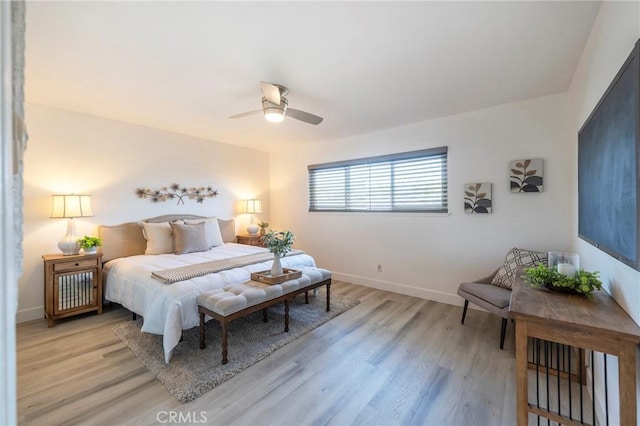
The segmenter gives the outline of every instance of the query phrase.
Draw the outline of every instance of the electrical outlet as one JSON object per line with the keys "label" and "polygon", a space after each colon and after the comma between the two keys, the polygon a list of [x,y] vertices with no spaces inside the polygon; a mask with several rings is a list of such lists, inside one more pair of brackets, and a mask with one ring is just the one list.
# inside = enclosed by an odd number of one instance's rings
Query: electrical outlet
{"label": "electrical outlet", "polygon": [[377,269],[378,272],[382,272],[382,265],[380,264],[378,264]]}

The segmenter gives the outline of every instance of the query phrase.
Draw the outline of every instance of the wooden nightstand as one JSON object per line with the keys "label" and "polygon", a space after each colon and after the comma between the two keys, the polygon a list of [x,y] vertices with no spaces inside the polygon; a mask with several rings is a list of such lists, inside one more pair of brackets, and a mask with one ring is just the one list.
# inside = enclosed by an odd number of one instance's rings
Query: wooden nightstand
{"label": "wooden nightstand", "polygon": [[93,311],[102,314],[102,254],[96,254],[67,256],[60,254],[43,255],[44,265],[44,290],[45,314],[48,321],[48,327],[54,327],[54,320]]}
{"label": "wooden nightstand", "polygon": [[237,243],[239,244],[243,244],[247,245],[264,247],[264,244],[262,243],[261,236],[257,234],[255,235],[237,235]]}

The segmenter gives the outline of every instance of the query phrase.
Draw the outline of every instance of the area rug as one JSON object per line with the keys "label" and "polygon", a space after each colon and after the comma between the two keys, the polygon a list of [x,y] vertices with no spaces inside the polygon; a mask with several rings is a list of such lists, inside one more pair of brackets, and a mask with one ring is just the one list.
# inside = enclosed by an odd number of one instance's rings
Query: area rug
{"label": "area rug", "polygon": [[165,386],[170,394],[181,402],[191,401],[266,357],[278,349],[358,304],[358,300],[332,295],[330,312],[326,312],[326,299],[323,291],[315,297],[310,294],[309,305],[304,305],[304,296],[298,296],[291,305],[289,333],[284,333],[284,307],[282,303],[268,309],[269,322],[264,323],[261,311],[230,322],[228,327],[229,349],[229,362],[225,365],[221,365],[221,333],[219,321],[212,320],[206,323],[206,349],[199,349],[199,332],[197,327],[184,331],[182,340],[174,350],[170,364],[164,362],[162,343],[162,336],[139,332],[143,323],[140,319],[117,324],[112,330]]}

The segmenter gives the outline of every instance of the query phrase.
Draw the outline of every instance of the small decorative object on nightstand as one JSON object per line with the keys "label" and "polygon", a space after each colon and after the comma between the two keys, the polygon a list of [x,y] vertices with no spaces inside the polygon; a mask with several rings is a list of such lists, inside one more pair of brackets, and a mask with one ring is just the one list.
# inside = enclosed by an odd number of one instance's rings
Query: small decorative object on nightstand
{"label": "small decorative object on nightstand", "polygon": [[77,240],[83,250],[84,254],[93,254],[97,253],[98,247],[102,245],[102,239],[98,237],[85,236]]}
{"label": "small decorative object on nightstand", "polygon": [[102,253],[95,254],[75,255],[63,255],[57,254],[43,255],[45,276],[44,277],[45,313],[49,327],[53,327],[54,320],[93,311],[102,314]]}
{"label": "small decorative object on nightstand", "polygon": [[255,246],[265,247],[263,243],[260,235],[256,234],[252,235],[236,235],[237,243],[240,244]]}

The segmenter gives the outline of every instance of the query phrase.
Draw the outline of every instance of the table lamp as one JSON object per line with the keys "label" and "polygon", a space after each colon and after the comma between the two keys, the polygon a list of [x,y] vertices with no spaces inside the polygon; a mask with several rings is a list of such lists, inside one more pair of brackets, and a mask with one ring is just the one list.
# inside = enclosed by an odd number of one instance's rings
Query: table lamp
{"label": "table lamp", "polygon": [[80,245],[77,240],[74,218],[79,217],[89,217],[93,216],[91,205],[91,195],[86,195],[67,194],[65,195],[52,195],[53,203],[51,218],[67,218],[67,234],[59,241],[58,246],[64,255],[75,255],[79,253]]}
{"label": "table lamp", "polygon": [[261,205],[261,201],[257,199],[249,199],[245,201],[245,213],[250,215],[250,224],[247,228],[247,232],[251,235],[256,235],[260,227],[256,223],[254,213],[262,213]]}

